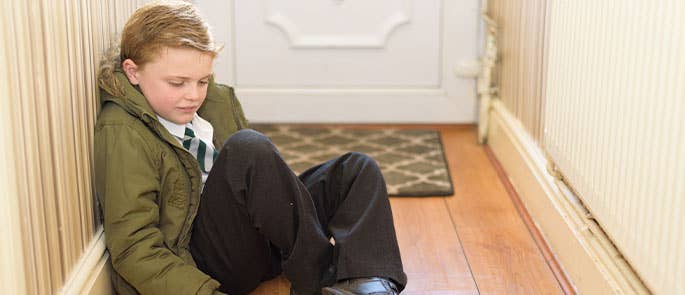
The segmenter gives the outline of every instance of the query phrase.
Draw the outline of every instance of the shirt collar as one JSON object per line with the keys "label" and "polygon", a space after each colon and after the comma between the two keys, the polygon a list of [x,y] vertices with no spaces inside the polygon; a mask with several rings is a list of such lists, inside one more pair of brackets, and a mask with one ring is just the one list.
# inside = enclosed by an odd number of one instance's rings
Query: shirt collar
{"label": "shirt collar", "polygon": [[[177,124],[173,122],[167,120],[158,115],[157,116],[157,117],[161,124],[173,135],[178,138],[183,139],[185,134],[185,131],[186,127],[190,127],[192,130],[192,125],[191,123],[183,124]],[[196,120],[197,114],[195,114],[193,120],[194,121]]]}

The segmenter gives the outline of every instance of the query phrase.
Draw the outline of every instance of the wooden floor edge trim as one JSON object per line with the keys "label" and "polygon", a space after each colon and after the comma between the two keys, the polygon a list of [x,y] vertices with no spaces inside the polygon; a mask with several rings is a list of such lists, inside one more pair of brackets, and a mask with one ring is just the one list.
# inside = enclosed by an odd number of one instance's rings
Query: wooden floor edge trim
{"label": "wooden floor edge trim", "polygon": [[576,294],[573,287],[565,273],[562,269],[539,230],[535,225],[517,193],[506,174],[501,164],[489,146],[485,145],[484,148],[489,159],[496,171],[498,176],[515,206],[519,215],[524,222],[535,243],[543,255],[549,267],[559,284],[563,292],[568,295],[572,295]]}

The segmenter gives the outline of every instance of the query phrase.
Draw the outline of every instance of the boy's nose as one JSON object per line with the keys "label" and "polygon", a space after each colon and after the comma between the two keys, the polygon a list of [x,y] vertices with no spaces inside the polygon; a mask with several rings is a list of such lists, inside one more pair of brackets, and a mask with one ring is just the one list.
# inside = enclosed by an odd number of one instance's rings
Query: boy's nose
{"label": "boy's nose", "polygon": [[193,100],[197,100],[201,98],[202,92],[201,88],[199,87],[193,86],[192,85],[186,93],[186,99]]}

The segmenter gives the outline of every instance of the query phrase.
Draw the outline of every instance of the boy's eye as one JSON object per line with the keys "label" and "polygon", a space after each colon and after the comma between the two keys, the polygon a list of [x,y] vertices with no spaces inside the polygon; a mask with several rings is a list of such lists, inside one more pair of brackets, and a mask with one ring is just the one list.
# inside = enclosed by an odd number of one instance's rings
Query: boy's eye
{"label": "boy's eye", "polygon": [[168,83],[173,86],[178,87],[182,86],[184,84],[183,82],[175,81],[169,81]]}
{"label": "boy's eye", "polygon": [[199,83],[201,85],[206,85],[210,82],[206,81],[200,80]]}

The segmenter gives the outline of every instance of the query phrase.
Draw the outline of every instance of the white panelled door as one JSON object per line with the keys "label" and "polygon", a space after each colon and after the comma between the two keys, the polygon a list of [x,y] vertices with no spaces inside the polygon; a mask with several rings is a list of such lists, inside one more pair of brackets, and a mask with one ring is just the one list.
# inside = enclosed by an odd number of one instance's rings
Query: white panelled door
{"label": "white panelled door", "polygon": [[460,65],[473,64],[477,59],[479,0],[474,0],[196,0],[197,4],[212,25],[215,39],[226,46],[215,64],[216,80],[234,86],[249,119],[253,122],[474,122],[476,113],[475,78],[455,76],[455,70],[463,74],[464,69],[456,69]]}

